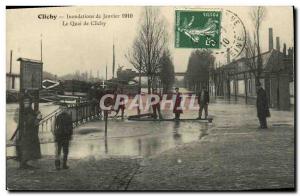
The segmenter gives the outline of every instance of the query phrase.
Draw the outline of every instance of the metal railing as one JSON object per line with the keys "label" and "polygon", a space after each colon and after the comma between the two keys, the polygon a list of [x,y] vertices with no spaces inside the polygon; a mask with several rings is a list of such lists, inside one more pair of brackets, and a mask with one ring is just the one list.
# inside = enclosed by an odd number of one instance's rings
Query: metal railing
{"label": "metal railing", "polygon": [[[102,118],[101,111],[100,106],[99,108],[99,103],[95,102],[79,102],[81,103],[72,104],[68,104],[67,109],[66,107],[66,112],[70,114],[72,118],[73,128],[92,120],[100,119]],[[52,143],[54,138],[53,139],[53,134],[55,126],[55,121],[56,117],[63,111],[59,108],[42,118],[38,125],[39,129],[39,133],[40,143]],[[6,147],[15,146],[15,138],[17,131],[18,133],[18,127],[17,129],[9,141],[7,141]]]}
{"label": "metal railing", "polygon": [[[70,114],[72,118],[73,128],[77,127],[78,126],[91,120],[98,119],[102,118],[101,114],[101,110],[99,106],[99,103],[93,102],[82,102],[80,103],[72,104],[68,104],[67,109],[66,107],[66,112]],[[61,113],[62,111],[59,107],[58,109],[49,114],[42,119],[39,124],[39,131],[43,133],[44,132],[53,132],[54,130],[55,118],[56,120],[57,115]]]}

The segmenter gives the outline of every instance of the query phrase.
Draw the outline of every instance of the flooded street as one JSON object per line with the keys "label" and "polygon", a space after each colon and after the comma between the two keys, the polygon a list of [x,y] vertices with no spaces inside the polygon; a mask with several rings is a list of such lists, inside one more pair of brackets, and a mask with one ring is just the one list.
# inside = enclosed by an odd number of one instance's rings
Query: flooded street
{"label": "flooded street", "polygon": [[[93,157],[97,160],[105,157],[116,156],[147,157],[158,154],[162,152],[180,145],[196,141],[200,141],[208,135],[213,134],[221,135],[224,134],[237,134],[232,132],[232,128],[245,127],[254,128],[258,127],[258,122],[255,115],[256,109],[254,105],[246,105],[243,100],[233,101],[230,102],[222,99],[218,99],[209,105],[209,116],[214,118],[213,123],[208,123],[197,121],[191,121],[175,122],[171,121],[155,122],[142,122],[117,119],[109,119],[108,126],[108,135],[105,139],[104,127],[105,123],[102,121],[89,122],[74,129],[74,134],[70,149],[70,158],[78,159],[79,158]],[[269,126],[293,126],[293,112],[289,111],[271,111],[272,115],[269,121]],[[48,131],[40,132],[40,136],[42,155],[54,155],[55,151],[52,134]],[[12,119],[17,105],[13,104],[7,104],[7,139],[11,137],[16,126],[16,122]],[[44,116],[57,109],[57,106],[52,104],[41,104],[40,108]],[[197,111],[184,111],[182,118],[196,118],[198,114]],[[7,147],[7,156],[11,156],[15,155],[15,147]],[[162,113],[164,118],[173,118],[172,111],[163,111]],[[136,111],[126,111],[125,114],[128,115],[136,114]]]}
{"label": "flooded street", "polygon": [[[68,163],[71,169],[64,171],[56,171],[54,165],[55,148],[52,133],[46,129],[39,133],[43,158],[33,163],[38,169],[33,171],[29,170],[18,171],[18,162],[12,159],[7,159],[8,171],[8,185],[13,189],[25,186],[29,189],[38,190],[52,188],[59,190],[69,189],[74,190],[173,190],[181,189],[200,190],[241,190],[269,188],[294,187],[294,111],[279,111],[271,110],[271,118],[268,118],[268,130],[258,129],[259,124],[256,114],[256,106],[245,104],[243,99],[229,101],[219,98],[210,102],[209,109],[209,117],[213,118],[213,123],[206,123],[198,121],[183,121],[179,122],[171,121],[156,122],[152,121],[133,121],[109,118],[108,125],[107,138],[104,130],[105,123],[101,120],[85,123],[74,129],[73,139],[71,143]],[[41,105],[41,109],[45,114],[55,110],[57,106],[51,104]],[[184,111],[181,118],[194,118],[198,117],[198,111]],[[7,156],[15,156],[15,147],[7,147]],[[162,111],[163,118],[173,118],[172,111]],[[13,106],[7,105],[9,116],[13,116]],[[136,114],[136,111],[125,110],[125,116]],[[12,135],[12,130],[6,131]],[[11,117],[10,122],[14,122]]]}
{"label": "flooded street", "polygon": [[[15,103],[11,104],[6,104],[6,141],[8,141],[11,137],[15,131],[17,127],[17,124],[19,112],[18,107],[19,109],[19,105]],[[52,103],[40,103],[40,108],[39,108],[44,118],[45,115],[46,116],[56,110],[59,106]]]}

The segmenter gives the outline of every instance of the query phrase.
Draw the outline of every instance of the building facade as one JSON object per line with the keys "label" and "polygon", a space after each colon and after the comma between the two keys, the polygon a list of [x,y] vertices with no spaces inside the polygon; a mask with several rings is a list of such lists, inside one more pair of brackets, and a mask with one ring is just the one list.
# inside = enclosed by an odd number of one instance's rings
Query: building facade
{"label": "building facade", "polygon": [[[274,43],[270,43],[270,50],[261,54],[262,64],[262,69],[260,72],[259,80],[263,87],[266,91],[270,107],[282,110],[289,110],[292,104],[294,104],[294,60],[294,53],[293,48],[289,48],[287,52],[285,43],[283,49],[284,50],[280,51],[279,39],[277,36],[276,41],[276,49],[272,49]],[[227,98],[231,98],[244,97],[246,102],[251,99],[256,98],[256,83],[258,70],[256,65],[250,67],[249,62],[257,62],[257,56],[248,58],[244,57],[230,62],[215,69],[211,72],[210,83],[210,89],[211,95],[219,96],[223,96]],[[272,41],[272,30],[271,33],[269,41]]]}

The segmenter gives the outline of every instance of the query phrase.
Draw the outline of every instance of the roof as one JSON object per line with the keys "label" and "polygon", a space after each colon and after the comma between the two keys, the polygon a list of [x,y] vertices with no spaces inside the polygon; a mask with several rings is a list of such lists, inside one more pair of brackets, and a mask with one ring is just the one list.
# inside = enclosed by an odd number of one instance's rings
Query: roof
{"label": "roof", "polygon": [[[277,50],[273,49],[272,50],[262,53],[261,52],[262,64],[262,68],[267,70],[272,71],[276,70],[277,68],[274,69],[275,65],[275,63],[272,63],[272,61],[276,60],[276,65],[279,65],[280,68],[282,64],[283,54],[283,53]],[[223,68],[228,69],[234,69],[237,65],[239,62],[243,62],[247,60],[247,59],[251,59],[255,58],[255,63],[256,61],[258,56],[256,54],[256,56],[248,58],[244,57],[240,58],[222,66]],[[273,59],[270,58],[273,56]],[[278,57],[278,58],[275,57],[279,56]]]}
{"label": "roof", "polygon": [[37,63],[41,63],[42,65],[43,62],[39,60],[37,60],[25,58],[20,57],[20,58],[17,59],[17,61],[25,61]]}

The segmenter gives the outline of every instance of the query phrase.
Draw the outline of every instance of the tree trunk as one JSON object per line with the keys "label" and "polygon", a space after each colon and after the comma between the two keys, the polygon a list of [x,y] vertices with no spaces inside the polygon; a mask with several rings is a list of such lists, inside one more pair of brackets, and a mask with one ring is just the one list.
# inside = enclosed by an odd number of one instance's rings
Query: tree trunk
{"label": "tree trunk", "polygon": [[245,91],[245,102],[247,105],[248,99],[248,91],[247,93],[248,89],[247,87],[248,85],[248,81],[246,77],[246,75],[244,72],[244,77]]}
{"label": "tree trunk", "polygon": [[148,77],[148,84],[147,82],[148,88],[148,94],[151,94],[151,79],[149,75]]}
{"label": "tree trunk", "polygon": [[262,62],[260,48],[260,44],[259,29],[259,25],[256,30],[257,38],[257,78],[259,82],[262,70]]}

